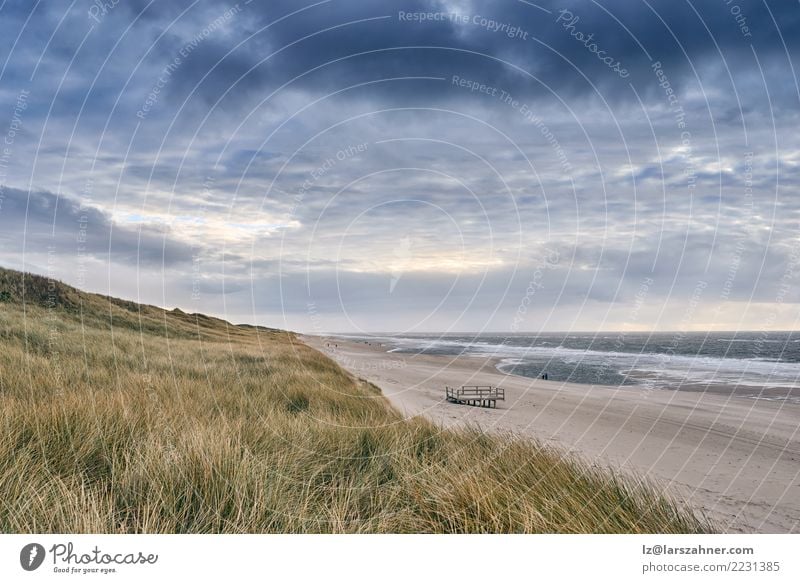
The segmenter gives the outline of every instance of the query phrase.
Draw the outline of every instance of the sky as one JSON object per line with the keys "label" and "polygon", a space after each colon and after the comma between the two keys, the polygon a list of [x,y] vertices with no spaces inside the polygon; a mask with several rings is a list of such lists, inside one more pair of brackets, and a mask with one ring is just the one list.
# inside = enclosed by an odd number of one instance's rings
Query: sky
{"label": "sky", "polygon": [[800,6],[795,2],[647,0],[552,1],[418,0],[129,1],[18,2],[0,1],[0,265],[46,275],[85,289],[164,307],[311,333],[596,331],[601,330],[774,330],[798,328],[800,293],[800,161],[798,55],[800,40]]}

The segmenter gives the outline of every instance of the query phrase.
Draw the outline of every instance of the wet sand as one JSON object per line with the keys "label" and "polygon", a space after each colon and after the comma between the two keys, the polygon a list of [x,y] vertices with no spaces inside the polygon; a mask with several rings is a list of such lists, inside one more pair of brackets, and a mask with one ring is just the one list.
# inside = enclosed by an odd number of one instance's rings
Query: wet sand
{"label": "wet sand", "polygon": [[[488,432],[513,432],[537,438],[541,442],[557,445],[594,462],[619,468],[647,479],[710,517],[724,532],[800,533],[800,405],[712,394],[632,387],[604,387],[539,380],[500,373],[495,367],[496,359],[387,353],[385,347],[352,341],[306,336],[303,341],[331,357],[352,374],[376,384],[396,408],[409,417],[422,415],[444,426],[476,425]],[[444,401],[444,387],[467,384],[495,385],[505,388],[506,400],[493,409],[457,405]]]}

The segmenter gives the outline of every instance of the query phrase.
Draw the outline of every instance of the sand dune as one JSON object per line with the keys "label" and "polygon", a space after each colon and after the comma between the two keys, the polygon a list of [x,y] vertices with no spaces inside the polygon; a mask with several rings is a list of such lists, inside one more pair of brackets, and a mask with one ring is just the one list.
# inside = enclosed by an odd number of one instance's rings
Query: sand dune
{"label": "sand dune", "polygon": [[[487,432],[511,431],[529,435],[604,464],[609,464],[648,478],[714,519],[727,532],[800,532],[800,405],[689,392],[599,387],[529,379],[498,372],[492,359],[387,353],[383,347],[338,339],[336,347],[319,337],[304,337],[304,341],[332,357],[352,374],[375,383],[399,410],[410,416],[423,415],[443,425],[478,424]],[[504,386],[507,400],[496,409],[485,409],[447,403],[444,399],[444,385],[489,384]]]}

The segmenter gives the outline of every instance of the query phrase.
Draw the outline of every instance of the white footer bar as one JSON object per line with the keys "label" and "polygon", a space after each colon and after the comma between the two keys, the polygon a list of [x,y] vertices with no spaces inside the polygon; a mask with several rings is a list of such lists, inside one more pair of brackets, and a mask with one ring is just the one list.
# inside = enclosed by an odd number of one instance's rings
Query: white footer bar
{"label": "white footer bar", "polygon": [[184,581],[188,580],[271,581],[370,582],[404,581],[410,583],[433,581],[465,583],[475,581],[583,581],[590,583],[605,581],[768,581],[800,581],[800,535],[465,535],[447,536],[425,535],[0,535],[0,581]]}

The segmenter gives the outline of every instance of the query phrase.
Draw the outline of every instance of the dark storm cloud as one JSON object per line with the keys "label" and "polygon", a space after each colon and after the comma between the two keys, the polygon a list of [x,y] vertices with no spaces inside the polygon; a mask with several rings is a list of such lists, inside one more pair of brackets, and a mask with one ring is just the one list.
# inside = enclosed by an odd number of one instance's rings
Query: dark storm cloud
{"label": "dark storm cloud", "polygon": [[137,228],[113,223],[108,214],[90,205],[83,205],[67,197],[58,197],[51,192],[37,191],[29,193],[18,189],[9,188],[4,190],[0,210],[0,238],[3,254],[7,256],[17,255],[23,251],[33,254],[50,252],[67,257],[83,255],[110,259],[115,262],[130,263],[139,262],[146,265],[173,265],[191,261],[192,253],[190,246],[172,239],[167,228],[144,224]]}
{"label": "dark storm cloud", "polygon": [[[548,13],[522,2],[441,2],[410,0],[405,2],[383,1],[364,3],[333,1],[316,5],[284,1],[244,5],[234,38],[223,41],[212,38],[203,43],[177,73],[172,90],[185,95],[193,89],[208,103],[213,103],[229,88],[228,98],[233,104],[291,82],[293,88],[325,93],[380,79],[414,76],[447,78],[448,82],[396,82],[372,85],[358,91],[394,104],[464,98],[464,93],[450,87],[452,74],[505,90],[523,99],[553,93],[565,98],[598,93],[606,98],[634,99],[629,82],[647,96],[659,96],[651,63],[659,61],[678,91],[685,85],[737,91],[747,100],[756,63],[754,51],[762,61],[770,61],[776,68],[767,67],[766,74],[774,82],[789,63],[785,54],[796,56],[800,25],[794,7],[784,3],[772,7],[748,2],[735,15],[724,1],[692,4],[677,2],[540,2]],[[465,22],[453,20],[418,22],[405,15],[436,12],[452,14],[462,4]],[[623,78],[612,71],[595,53],[601,50],[629,73]],[[512,38],[484,22],[520,27],[526,38]],[[235,42],[252,35],[246,44],[229,53]],[[725,115],[738,117],[737,108],[731,107]]]}
{"label": "dark storm cloud", "polygon": [[[94,4],[88,2],[65,13],[60,6],[37,5],[8,71],[22,80],[34,65],[44,74],[62,69],[82,42],[84,46],[70,73],[73,79],[84,74],[87,81],[108,56],[107,69],[87,96],[86,87],[73,83],[53,105],[64,113],[88,97],[87,105],[104,108],[134,66],[138,69],[127,99],[151,89],[148,84],[172,58],[186,55],[163,89],[162,99],[178,104],[192,92],[207,107],[227,92],[223,106],[255,101],[289,81],[294,89],[322,93],[381,79],[412,76],[441,77],[448,81],[403,81],[373,84],[346,95],[397,103],[427,103],[468,98],[469,93],[450,86],[453,74],[505,90],[520,98],[548,96],[551,91],[565,99],[598,93],[607,99],[635,100],[629,82],[648,98],[661,99],[650,64],[658,60],[675,88],[692,87],[732,94],[717,114],[720,121],[739,118],[734,89],[748,111],[754,106],[749,99],[762,99],[756,54],[771,85],[783,81],[770,92],[777,105],[798,95],[786,55],[797,56],[800,22],[793,4],[742,3],[736,15],[725,1],[700,3],[607,1],[602,3],[541,1],[544,11],[519,1],[440,2],[429,0],[355,2],[340,0],[319,3],[282,0],[224,5],[207,2],[120,3],[94,21],[87,13]],[[23,7],[4,7],[5,42],[14,37],[26,16]],[[416,22],[400,14],[460,13],[468,22],[444,21]],[[631,75],[622,79],[600,60],[587,44],[620,62]],[[519,27],[527,38],[509,38],[502,30],[494,31],[484,21]],[[51,37],[49,51],[32,39]],[[214,26],[233,6],[234,16]],[[110,52],[124,31],[123,44]],[[574,38],[578,34],[593,39],[588,43]]]}

